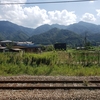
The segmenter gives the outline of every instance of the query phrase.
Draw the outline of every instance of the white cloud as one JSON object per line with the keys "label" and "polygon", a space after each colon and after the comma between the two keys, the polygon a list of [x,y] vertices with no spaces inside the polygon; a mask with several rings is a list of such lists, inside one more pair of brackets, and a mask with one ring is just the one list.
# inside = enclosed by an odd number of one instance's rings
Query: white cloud
{"label": "white cloud", "polygon": [[97,11],[97,16],[100,17],[100,9],[95,10]]}
{"label": "white cloud", "polygon": [[77,17],[76,16],[74,13],[75,12],[69,12],[66,10],[59,11],[55,10],[57,11],[49,11],[48,14],[50,22],[50,24],[58,23],[59,24],[68,25],[76,22]]}
{"label": "white cloud", "polygon": [[[24,11],[23,13],[23,8],[19,5],[5,5],[7,6],[3,6],[1,9],[0,14],[2,18],[3,19],[11,21],[16,23],[20,22],[25,16]],[[21,23],[19,23],[19,24],[20,24]]]}
{"label": "white cloud", "polygon": [[[44,9],[41,9],[37,6],[30,7],[26,7],[22,5],[3,5],[2,7],[1,5],[0,12],[0,20],[7,20],[17,24],[22,25],[27,27],[31,27],[33,28],[43,24],[54,24],[56,23],[66,25],[72,24],[76,22],[77,17],[74,12],[68,12],[67,10],[57,11],[59,10],[53,11],[48,11]],[[26,0],[2,0],[2,2],[26,2]]]}
{"label": "white cloud", "polygon": [[94,15],[89,13],[85,13],[82,17],[81,20],[89,22],[94,21],[92,22],[96,21],[96,19]]}
{"label": "white cloud", "polygon": [[90,3],[94,3],[94,0],[90,0]]}
{"label": "white cloud", "polygon": [[[24,18],[25,17],[22,6],[24,5],[1,5],[0,8],[1,6],[0,15],[1,16],[0,20],[6,20],[19,24],[22,22],[20,20]],[[22,2],[24,3],[28,0],[1,0],[1,3],[10,3],[19,2],[17,3]]]}
{"label": "white cloud", "polygon": [[30,26],[28,27],[33,27],[31,26],[36,27],[38,26],[46,23],[47,21],[48,23],[48,18],[47,11],[43,9],[41,9],[37,6],[33,7],[29,7],[27,8],[26,6],[23,10],[24,14],[28,17],[25,17],[22,21],[24,24]]}

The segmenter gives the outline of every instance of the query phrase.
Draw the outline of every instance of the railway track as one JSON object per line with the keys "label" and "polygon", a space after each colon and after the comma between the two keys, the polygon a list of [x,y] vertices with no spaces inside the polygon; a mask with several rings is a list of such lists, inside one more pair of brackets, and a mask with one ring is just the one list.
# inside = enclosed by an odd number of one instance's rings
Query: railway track
{"label": "railway track", "polygon": [[28,89],[26,90],[39,89],[100,89],[100,81],[85,81],[87,80],[83,81],[45,81],[47,80],[43,81],[28,81],[30,80],[24,81],[19,80],[15,81],[11,81],[7,80],[9,81],[2,81],[4,80],[0,81],[0,89],[18,90],[22,89],[20,90]]}

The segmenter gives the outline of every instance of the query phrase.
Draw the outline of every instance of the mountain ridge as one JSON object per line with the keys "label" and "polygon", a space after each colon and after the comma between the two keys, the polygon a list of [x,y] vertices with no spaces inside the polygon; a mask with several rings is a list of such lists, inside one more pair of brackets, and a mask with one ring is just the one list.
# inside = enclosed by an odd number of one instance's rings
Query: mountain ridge
{"label": "mountain ridge", "polygon": [[[27,41],[27,40],[35,42],[35,41],[39,41],[35,43],[37,43],[42,44],[40,43],[45,43],[47,42],[49,44],[57,42],[63,42],[67,41],[66,43],[74,45],[75,45],[80,43],[81,45],[84,40],[84,37],[87,36],[87,40],[92,43],[94,44],[94,42],[100,42],[99,38],[100,34],[100,25],[93,24],[81,21],[81,22],[76,23],[66,26],[65,25],[53,24],[52,25],[46,24],[40,26],[34,29],[21,26],[18,25],[8,21],[0,21],[0,40],[5,40],[22,41]],[[71,34],[66,34],[66,33],[70,33]],[[76,41],[79,40],[79,43]]]}
{"label": "mountain ridge", "polygon": [[33,29],[28,28],[21,26],[18,25],[8,21],[0,21],[0,39],[3,40],[7,40],[5,39],[9,40],[22,41],[26,41],[31,35],[33,31]]}
{"label": "mountain ridge", "polygon": [[[77,44],[82,43],[81,38],[80,40],[81,36],[71,31],[63,29],[54,28],[50,30],[41,34],[35,35],[29,38],[28,41],[32,41],[36,43],[47,44],[53,44],[59,42],[63,42],[69,44],[73,44],[73,42]],[[73,41],[70,41],[71,40]]]}

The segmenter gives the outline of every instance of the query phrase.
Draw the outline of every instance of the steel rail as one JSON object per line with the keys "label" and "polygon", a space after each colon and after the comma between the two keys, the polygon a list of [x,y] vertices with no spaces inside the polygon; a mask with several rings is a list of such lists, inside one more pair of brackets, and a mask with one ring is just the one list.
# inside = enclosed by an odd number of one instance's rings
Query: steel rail
{"label": "steel rail", "polygon": [[28,80],[23,81],[25,80],[15,80],[17,81],[13,80],[12,81],[8,80],[1,80],[0,83],[82,83],[86,82],[91,83],[100,83],[100,80],[81,80],[77,81],[79,80],[73,80],[75,81],[71,80],[70,81],[68,80],[64,80],[56,81],[54,80],[55,81],[51,80],[43,80],[45,81],[41,80],[43,81],[33,80],[35,81],[31,80],[32,81]]}
{"label": "steel rail", "polygon": [[12,86],[8,87],[10,86],[1,87],[0,85],[0,89],[7,90],[27,90],[40,89],[65,89],[63,90],[72,89],[92,89],[90,90],[95,89],[100,89],[100,86],[55,86],[57,87],[51,86],[28,86],[24,87],[20,86],[14,87],[15,86],[10,87]]}
{"label": "steel rail", "polygon": [[[63,90],[68,89],[100,89],[100,85],[99,84],[97,85],[97,83],[100,83],[100,80],[78,80],[80,81],[74,80],[75,81],[69,80],[71,81],[65,80],[58,81],[52,80],[47,80],[49,81],[46,80],[42,81],[44,80],[40,81],[36,80],[38,81],[35,80],[35,81],[30,80],[32,81],[26,80],[28,81],[24,80],[26,81],[20,80],[15,80],[17,81],[13,80],[11,81],[9,80],[2,80],[1,79],[0,84],[4,84],[0,86],[0,89],[6,90],[4,89],[9,90],[26,90],[41,89],[65,89]],[[28,85],[24,86],[23,85],[21,86],[17,85],[18,83],[22,83],[20,84],[27,83],[27,84],[30,83],[34,84],[39,83],[49,83],[47,84],[51,83],[55,83],[53,84],[58,83],[63,83],[61,84],[66,83],[73,83],[71,85],[73,86],[52,86],[54,85],[46,86],[41,86],[41,84],[40,84],[37,86],[38,85],[34,86],[26,86]],[[76,86],[78,85],[74,86],[74,83],[81,83],[85,85],[83,86]],[[96,84],[96,86],[88,86],[88,83],[92,83]],[[8,86],[5,86],[6,83]],[[12,86],[9,85],[12,84]]]}

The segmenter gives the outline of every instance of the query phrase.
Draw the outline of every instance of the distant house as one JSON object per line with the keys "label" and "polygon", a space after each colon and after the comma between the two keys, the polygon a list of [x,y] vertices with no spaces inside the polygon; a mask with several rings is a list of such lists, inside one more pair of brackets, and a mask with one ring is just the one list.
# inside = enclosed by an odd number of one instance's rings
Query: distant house
{"label": "distant house", "polygon": [[17,49],[18,48],[26,52],[41,52],[41,46],[33,43],[31,42],[17,42],[17,45],[12,47]]}
{"label": "distant house", "polygon": [[22,50],[18,48],[13,48],[9,49],[9,52],[21,52]]}
{"label": "distant house", "polygon": [[3,47],[7,47],[5,46],[12,44],[12,41],[8,40],[4,40],[6,41],[0,41],[0,45]]}
{"label": "distant house", "polygon": [[76,47],[77,50],[85,50],[85,47]]}
{"label": "distant house", "polygon": [[0,46],[0,52],[7,52],[9,50],[5,47]]}
{"label": "distant house", "polygon": [[16,48],[12,48],[2,47],[0,44],[0,52],[19,52],[23,50]]}
{"label": "distant house", "polygon": [[17,42],[14,42],[10,40],[6,40],[4,41],[0,41],[0,52],[17,52],[21,51],[17,49],[13,49],[12,47],[17,44],[15,43]]}
{"label": "distant house", "polygon": [[[4,40],[6,41],[0,41],[0,50],[1,52],[5,52],[7,50],[10,52],[18,52],[22,51],[29,52],[41,52],[41,46],[33,43],[31,42],[26,42],[28,41],[24,42],[13,42],[9,40]],[[8,48],[8,46],[9,46],[9,47]]]}
{"label": "distant house", "polygon": [[55,51],[56,50],[66,50],[66,43],[58,43],[54,44]]}

